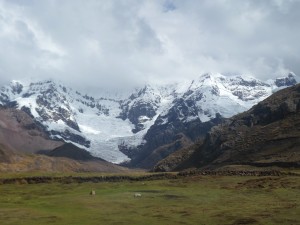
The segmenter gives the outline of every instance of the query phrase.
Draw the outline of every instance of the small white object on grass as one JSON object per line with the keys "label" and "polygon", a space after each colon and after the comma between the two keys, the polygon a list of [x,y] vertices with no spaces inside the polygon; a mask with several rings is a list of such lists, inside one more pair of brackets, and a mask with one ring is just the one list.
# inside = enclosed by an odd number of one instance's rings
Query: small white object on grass
{"label": "small white object on grass", "polygon": [[134,196],[135,198],[140,197],[142,197],[142,194],[140,193],[135,193]]}

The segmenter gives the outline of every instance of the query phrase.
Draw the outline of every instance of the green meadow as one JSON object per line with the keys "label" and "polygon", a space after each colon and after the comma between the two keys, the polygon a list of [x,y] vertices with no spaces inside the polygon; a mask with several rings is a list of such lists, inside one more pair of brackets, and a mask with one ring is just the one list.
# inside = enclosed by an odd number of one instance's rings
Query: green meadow
{"label": "green meadow", "polygon": [[[194,224],[198,225],[205,224],[282,224],[300,224],[300,176],[258,177],[226,176],[195,176],[186,178],[145,181],[124,181],[120,182],[80,183],[7,184],[0,185],[0,225],[14,224],[31,225],[55,224],[68,225],[94,225],[105,224],[143,225],[164,224],[168,225],[183,224]],[[134,193],[140,193],[142,197],[134,197]],[[91,190],[95,190],[96,195],[90,195]]]}

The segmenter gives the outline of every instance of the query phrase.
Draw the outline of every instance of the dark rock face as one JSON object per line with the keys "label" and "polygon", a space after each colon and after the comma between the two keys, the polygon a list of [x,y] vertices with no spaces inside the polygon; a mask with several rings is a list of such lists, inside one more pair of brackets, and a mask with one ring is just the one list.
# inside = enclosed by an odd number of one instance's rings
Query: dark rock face
{"label": "dark rock face", "polygon": [[21,109],[21,110],[30,116],[30,117],[34,119],[34,117],[31,112],[31,110],[27,107],[23,106]]}
{"label": "dark rock face", "polygon": [[54,140],[61,140],[60,136],[61,137],[65,140],[68,140],[79,144],[88,148],[90,147],[90,141],[85,139],[85,138],[79,135],[73,133],[66,129],[64,132],[50,131],[48,132]]}
{"label": "dark rock face", "polygon": [[58,113],[54,113],[53,116],[54,114],[54,120],[56,120],[56,121],[60,119],[66,123],[67,125],[75,130],[80,131],[79,127],[76,121],[74,121],[70,119],[71,115],[70,111],[67,110],[63,108],[59,107],[58,109]]}
{"label": "dark rock face", "polygon": [[[250,109],[249,111],[239,114],[212,128],[202,143],[195,147],[193,154],[184,162],[180,161],[176,166],[172,165],[172,170],[178,170],[191,167],[212,168],[228,165],[238,165],[271,166],[295,166],[299,165],[300,159],[300,112],[299,108],[300,96],[300,84],[289,88],[283,89]],[[173,162],[175,157],[164,160],[166,161],[155,167],[161,170]]]}
{"label": "dark rock face", "polygon": [[19,83],[15,83],[12,87],[12,92],[15,93],[20,94],[21,93],[23,89],[23,85]]}
{"label": "dark rock face", "polygon": [[3,93],[0,93],[0,106],[2,102],[2,105],[5,105],[9,103],[9,99],[7,95]]}
{"label": "dark rock face", "polygon": [[10,101],[6,103],[5,106],[5,107],[10,108],[17,108],[18,104],[16,101]]}
{"label": "dark rock face", "polygon": [[[250,101],[267,95],[266,94],[264,88],[269,87],[270,89],[271,85],[255,79],[250,78],[246,79],[240,76],[229,80],[229,85],[232,86],[231,92],[240,99],[244,101]],[[255,90],[255,92],[252,92],[251,89]]]}
{"label": "dark rock face", "polygon": [[4,91],[8,91],[7,89],[3,87],[4,88],[0,89],[1,93],[0,94],[0,106],[10,107],[11,108],[15,108],[17,107],[17,103],[16,101],[12,101],[10,100],[8,95],[4,93]]}
{"label": "dark rock face", "polygon": [[109,116],[109,109],[102,105],[97,103],[96,106],[97,109],[99,110],[98,115],[105,114],[103,115]]}
{"label": "dark rock face", "polygon": [[254,108],[253,113],[256,117],[253,117],[251,122],[253,121],[254,124],[266,125],[275,121],[280,120],[285,118],[288,114],[297,112],[297,104],[294,103],[289,101],[285,101],[280,104],[277,108],[273,108],[267,105],[261,104],[259,104]]}
{"label": "dark rock face", "polygon": [[152,119],[157,113],[156,110],[158,109],[158,105],[157,105],[160,101],[160,97],[155,95],[152,89],[147,86],[132,95],[131,95],[128,100],[122,103],[121,106],[122,111],[118,117],[124,120],[129,119],[130,122],[134,124],[135,128],[131,132],[136,133],[144,129],[144,127],[143,123],[147,121]]}
{"label": "dark rock face", "polygon": [[141,118],[142,116],[146,118],[152,119],[156,114],[156,112],[154,108],[154,106],[149,103],[146,103],[142,101],[138,101],[130,108],[127,106],[124,111],[123,114],[123,118],[127,118],[135,125],[135,129],[131,130],[135,133],[136,133],[144,129],[142,122],[144,122]]}
{"label": "dark rock face", "polygon": [[140,160],[141,161],[137,163],[137,167],[140,167],[148,169],[153,168],[154,164],[158,162],[179,149],[183,148],[192,144],[193,142],[184,134],[180,133],[176,135],[175,136],[173,142],[167,143],[163,145],[159,146],[153,150],[150,148],[151,149],[148,153],[144,152],[145,156],[137,154],[141,157]]}
{"label": "dark rock face", "polygon": [[186,122],[181,122],[178,118],[170,116],[174,119],[168,123],[164,124],[160,124],[161,120],[157,120],[157,122],[150,128],[145,136],[146,143],[135,150],[131,149],[132,154],[132,159],[129,166],[146,168],[147,169],[153,168],[155,164],[172,153],[178,150],[191,144],[197,140],[203,138],[210,129],[215,125],[221,123],[224,119],[218,115],[216,118],[208,122],[202,123],[199,119],[197,120]]}
{"label": "dark rock face", "polygon": [[[66,100],[65,96],[58,95],[56,88],[52,85],[50,85],[50,88],[43,92],[37,98],[36,102],[39,107],[36,110],[39,114],[42,119],[46,121],[50,119],[52,119],[55,121],[61,120],[65,122],[67,125],[75,130],[80,131],[79,127],[76,121],[72,120],[71,117],[71,112],[72,112],[70,108],[66,109],[59,106],[57,104],[61,103],[65,105],[64,103]],[[52,115],[47,114],[45,109],[51,110],[53,111]],[[54,100],[56,104],[54,106],[53,101]]]}
{"label": "dark rock face", "polygon": [[87,151],[76,146],[70,143],[67,143],[50,151],[42,151],[38,153],[43,154],[53,157],[63,157],[72,159],[77,160],[87,161],[92,160],[100,160],[104,161],[102,159],[94,157]]}
{"label": "dark rock face", "polygon": [[[227,77],[219,74],[206,74],[190,82],[182,84],[158,85],[152,86],[148,85],[143,88],[134,90],[129,97],[119,93],[104,92],[102,97],[96,99],[86,94],[81,94],[52,81],[47,81],[22,85],[16,82],[2,88],[0,94],[0,103],[5,106],[18,108],[17,102],[23,105],[22,110],[32,117],[45,130],[55,129],[48,133],[56,139],[75,142],[84,146],[93,148],[103,141],[110,141],[113,145],[113,151],[117,148],[132,159],[131,166],[150,168],[158,161],[172,153],[195,142],[199,139],[203,139],[212,126],[221,123],[225,124],[224,120],[217,112],[228,118],[235,113],[243,111],[259,98],[268,96],[271,90],[277,90],[277,86],[291,85],[295,83],[295,77],[292,73],[287,77],[265,83],[254,78],[238,76]],[[250,128],[257,125],[265,126],[299,109],[300,103],[295,104],[289,101],[285,101],[276,110],[268,105],[260,105],[249,115],[234,124],[242,125]],[[130,130],[123,132],[120,136],[112,134],[108,128],[115,128],[115,124],[100,127],[102,134],[111,134],[112,139],[106,138],[91,145],[89,140],[94,141],[94,137],[89,136],[97,134],[90,131],[86,125],[94,121],[98,122],[98,120],[116,120],[116,124],[120,123]],[[233,144],[228,142],[223,145],[224,149]],[[131,147],[137,143],[144,143],[139,146]],[[87,114],[89,118],[86,118],[83,114]],[[118,120],[120,118],[127,121]],[[80,126],[76,120],[80,121]]]}
{"label": "dark rock face", "polygon": [[241,77],[240,76],[240,80],[238,81],[240,85],[245,86],[255,87],[256,86],[267,86],[267,84],[264,84],[264,83],[257,80],[249,80],[251,81],[246,80]]}
{"label": "dark rock face", "polygon": [[194,100],[188,99],[186,102],[184,99],[180,98],[181,99],[176,99],[174,102],[174,106],[170,109],[167,115],[167,118],[162,117],[158,119],[161,121],[162,121],[165,119],[170,122],[173,123],[179,122],[181,118],[196,117],[197,117],[198,114],[197,111],[194,106],[195,102]]}
{"label": "dark rock face", "polygon": [[298,82],[295,79],[294,75],[290,73],[288,76],[288,77],[281,78],[277,78],[275,81],[276,86],[280,87],[285,86],[291,86],[296,84]]}
{"label": "dark rock face", "polygon": [[191,157],[191,156],[196,150],[199,145],[203,142],[199,141],[201,142],[196,142],[196,144],[192,144],[192,145],[184,147],[167,156],[167,157],[161,160],[153,167],[152,171],[157,172],[168,172],[176,170],[177,166],[183,163]]}
{"label": "dark rock face", "polygon": [[123,146],[119,149],[126,154],[130,154],[131,161],[128,166],[136,167],[140,167],[148,169],[152,168],[158,162],[177,150],[190,145],[196,141],[196,140],[204,138],[207,132],[215,125],[219,124],[224,120],[219,114],[215,115],[215,118],[207,122],[202,122],[198,117],[198,109],[195,105],[195,102],[203,97],[201,93],[195,93],[191,91],[185,94],[185,98],[178,98],[173,101],[172,106],[166,114],[158,116],[154,124],[148,131],[144,137],[146,143],[134,149],[127,149]]}
{"label": "dark rock face", "polygon": [[[22,106],[21,110],[29,115],[34,120],[39,130],[44,132],[55,140],[59,140],[72,141],[86,147],[90,147],[90,141],[80,134],[80,129],[77,122],[74,118],[74,114],[77,114],[72,109],[67,99],[68,89],[51,81],[43,81],[45,82],[31,83],[25,93],[22,93],[23,89],[22,85],[18,83],[13,83],[9,86],[3,88],[0,97],[0,102],[9,108],[17,108],[18,104],[16,101],[12,101],[6,93],[21,94],[23,98],[28,98],[36,94],[36,104],[38,106],[33,109],[32,107]],[[109,114],[109,110],[97,103],[94,98],[87,95],[82,95],[78,92],[75,93],[81,98],[73,100],[83,101],[83,104],[92,108],[97,107],[99,114]],[[43,122],[48,121],[59,121],[59,120],[65,123],[68,128],[62,132],[53,130],[49,131],[47,125],[43,125]],[[36,111],[38,115],[36,118],[32,113],[32,109]],[[25,129],[36,129],[33,127],[28,127]]]}

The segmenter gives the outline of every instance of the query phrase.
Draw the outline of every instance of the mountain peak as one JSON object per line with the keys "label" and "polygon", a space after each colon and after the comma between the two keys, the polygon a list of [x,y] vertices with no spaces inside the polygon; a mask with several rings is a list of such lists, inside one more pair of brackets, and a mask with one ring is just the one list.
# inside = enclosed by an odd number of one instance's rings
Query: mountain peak
{"label": "mountain peak", "polygon": [[204,140],[195,145],[177,152],[159,163],[154,170],[161,171],[168,171],[176,169],[183,169],[199,167],[206,168],[216,168],[226,166],[244,165],[257,166],[299,167],[299,155],[300,133],[298,127],[294,125],[300,122],[300,83],[291,87],[280,90],[247,111],[229,118],[226,122],[212,128]]}
{"label": "mountain peak", "polygon": [[166,126],[175,127],[174,120],[183,130],[186,125],[193,122],[204,123],[215,119],[217,114],[227,118],[248,109],[252,106],[270,95],[276,88],[293,85],[295,74],[291,73],[288,77],[275,79],[270,84],[248,76],[227,76],[217,73],[208,73],[200,76],[196,79],[188,82],[164,85],[146,85],[126,93],[109,90],[102,90],[98,96],[92,96],[78,92],[52,79],[40,81],[34,80],[14,81],[9,85],[2,88],[0,94],[0,105],[16,107],[26,112],[42,125],[52,138],[75,144],[89,151],[95,156],[100,157],[111,162],[118,163],[129,160],[128,156],[120,151],[120,146],[128,146],[132,148],[137,148],[145,143],[145,137],[152,126]]}
{"label": "mountain peak", "polygon": [[287,76],[277,78],[273,81],[275,85],[279,88],[291,86],[297,84],[300,80],[300,78],[293,73],[294,72],[289,72]]}

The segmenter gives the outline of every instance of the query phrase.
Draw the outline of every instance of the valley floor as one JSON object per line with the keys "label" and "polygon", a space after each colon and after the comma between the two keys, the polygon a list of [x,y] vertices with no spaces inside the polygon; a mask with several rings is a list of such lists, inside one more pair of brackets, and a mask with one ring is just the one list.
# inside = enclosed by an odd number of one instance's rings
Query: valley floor
{"label": "valley floor", "polygon": [[[11,224],[28,224],[32,225],[51,224],[95,225],[104,224],[139,224],[148,225],[159,224],[238,224],[300,224],[300,176],[289,176],[285,175],[279,176],[201,176],[197,175],[175,179],[163,179],[159,180],[103,182],[95,183],[91,182],[79,183],[75,182],[67,183],[55,182],[36,184],[0,184],[0,221],[2,225]],[[140,193],[142,197],[134,197],[134,193]],[[90,195],[91,190],[95,190],[96,195]]]}

